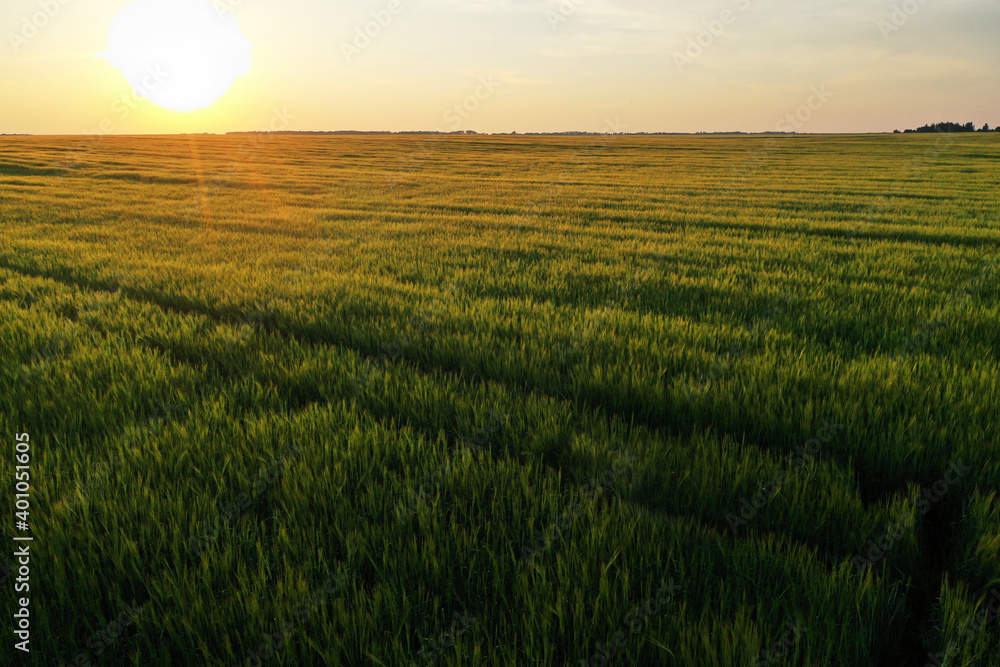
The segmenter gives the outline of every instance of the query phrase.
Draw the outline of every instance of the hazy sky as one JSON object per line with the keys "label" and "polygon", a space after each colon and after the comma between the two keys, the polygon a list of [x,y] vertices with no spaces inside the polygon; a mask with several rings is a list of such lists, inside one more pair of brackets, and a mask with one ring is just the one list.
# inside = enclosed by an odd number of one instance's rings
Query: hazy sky
{"label": "hazy sky", "polygon": [[[714,0],[706,2],[647,0],[219,0],[253,45],[250,69],[211,107],[187,113],[168,111],[145,99],[136,103],[121,72],[97,54],[107,49],[109,23],[130,0],[0,0],[0,133],[86,133],[217,132],[274,128],[389,130],[471,129],[484,132],[591,130],[618,129],[630,131],[765,131],[792,123],[785,115],[799,113],[794,123],[802,132],[890,131],[943,120],[1000,124],[1000,2],[993,0]],[[386,25],[369,24],[370,44],[356,38],[374,15]]]}

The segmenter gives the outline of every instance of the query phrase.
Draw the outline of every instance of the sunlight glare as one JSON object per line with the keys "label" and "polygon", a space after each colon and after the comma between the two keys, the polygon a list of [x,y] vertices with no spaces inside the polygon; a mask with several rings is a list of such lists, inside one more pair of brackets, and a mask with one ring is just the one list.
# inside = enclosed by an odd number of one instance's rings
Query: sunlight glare
{"label": "sunlight glare", "polygon": [[209,106],[227,92],[238,77],[246,75],[250,68],[252,45],[242,33],[234,19],[207,0],[134,0],[110,21],[108,49],[99,55],[119,69],[138,94],[167,109],[188,112]]}

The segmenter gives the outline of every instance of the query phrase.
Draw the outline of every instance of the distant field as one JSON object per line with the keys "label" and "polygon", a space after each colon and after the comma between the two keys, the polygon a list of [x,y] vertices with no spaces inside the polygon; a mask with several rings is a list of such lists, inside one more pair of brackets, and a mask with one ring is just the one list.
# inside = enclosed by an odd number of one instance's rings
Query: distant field
{"label": "distant field", "polygon": [[[801,665],[1000,665],[1000,436],[1000,136],[548,137],[367,136],[253,137],[3,138],[0,146],[0,430],[8,444],[4,470],[13,479],[15,433],[30,434],[32,653],[17,664],[54,665]],[[14,561],[4,567],[4,640],[12,643]],[[15,520],[13,480],[0,507]]]}

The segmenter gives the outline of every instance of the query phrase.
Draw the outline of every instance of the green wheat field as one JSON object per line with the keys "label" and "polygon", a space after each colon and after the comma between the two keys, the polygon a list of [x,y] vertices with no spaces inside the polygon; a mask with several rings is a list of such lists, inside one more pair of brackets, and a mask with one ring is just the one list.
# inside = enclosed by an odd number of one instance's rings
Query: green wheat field
{"label": "green wheat field", "polygon": [[[1000,137],[988,135],[750,136],[257,135],[0,138],[0,432],[6,443],[4,598],[4,664],[83,665],[425,665],[1000,666],[1000,261]],[[30,436],[30,530],[15,529],[15,442]],[[13,651],[15,598],[31,597],[31,656]],[[30,593],[16,593],[15,535],[32,535]]]}

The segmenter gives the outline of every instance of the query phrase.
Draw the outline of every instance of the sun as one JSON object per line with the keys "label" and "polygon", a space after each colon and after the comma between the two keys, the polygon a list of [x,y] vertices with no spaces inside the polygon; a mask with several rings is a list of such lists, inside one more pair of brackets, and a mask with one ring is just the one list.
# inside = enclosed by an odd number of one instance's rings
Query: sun
{"label": "sun", "polygon": [[242,34],[234,18],[207,0],[133,0],[111,20],[107,50],[99,55],[119,69],[138,94],[167,109],[188,112],[207,107],[224,95],[238,77],[246,75],[250,68],[252,43]]}

